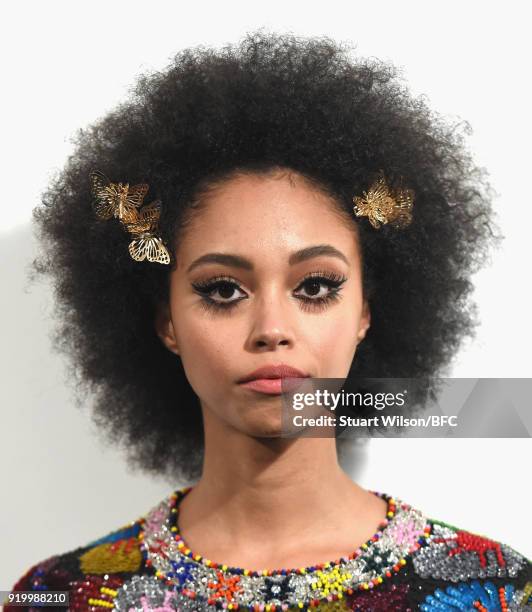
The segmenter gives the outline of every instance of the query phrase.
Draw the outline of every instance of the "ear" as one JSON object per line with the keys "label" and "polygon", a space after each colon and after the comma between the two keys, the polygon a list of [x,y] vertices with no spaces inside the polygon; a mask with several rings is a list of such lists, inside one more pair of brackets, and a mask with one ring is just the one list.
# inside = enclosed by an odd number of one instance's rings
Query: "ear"
{"label": "ear", "polygon": [[170,309],[168,303],[160,303],[157,305],[154,324],[156,332],[159,337],[167,349],[179,356],[179,350],[176,335],[170,313]]}
{"label": "ear", "polygon": [[369,306],[368,301],[364,298],[362,314],[360,320],[359,329],[357,335],[357,345],[363,340],[366,334],[371,322],[371,315]]}

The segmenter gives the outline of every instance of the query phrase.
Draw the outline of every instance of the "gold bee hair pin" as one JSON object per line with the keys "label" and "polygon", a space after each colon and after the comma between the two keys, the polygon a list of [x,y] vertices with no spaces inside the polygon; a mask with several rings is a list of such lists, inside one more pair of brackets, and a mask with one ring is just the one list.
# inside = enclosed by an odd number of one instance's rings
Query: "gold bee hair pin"
{"label": "gold bee hair pin", "polygon": [[137,261],[147,260],[154,263],[169,264],[171,260],[169,252],[158,232],[158,225],[161,207],[161,200],[156,200],[144,206],[143,201],[150,186],[144,183],[131,186],[127,183],[113,183],[102,173],[94,170],[90,175],[92,193],[94,197],[93,207],[97,217],[103,220],[118,218],[125,228],[133,238],[129,245],[129,252],[132,258]]}
{"label": "gold bee hair pin", "polygon": [[353,196],[353,210],[356,216],[367,216],[371,225],[377,229],[385,224],[389,224],[397,228],[403,228],[409,225],[412,220],[412,211],[414,196],[414,191],[410,189],[401,187],[393,189],[387,185],[384,175],[384,172],[380,169],[378,178],[370,187],[367,192],[365,190],[362,197],[358,196]]}

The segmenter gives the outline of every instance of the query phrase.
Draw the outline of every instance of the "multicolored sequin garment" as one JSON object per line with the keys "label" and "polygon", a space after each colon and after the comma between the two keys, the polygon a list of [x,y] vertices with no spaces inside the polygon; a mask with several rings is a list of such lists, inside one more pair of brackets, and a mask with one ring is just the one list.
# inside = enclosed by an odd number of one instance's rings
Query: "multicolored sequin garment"
{"label": "multicolored sequin garment", "polygon": [[[171,494],[141,518],[85,546],[61,555],[53,556],[33,566],[15,584],[13,591],[69,591],[69,607],[46,607],[47,610],[147,612],[241,610],[276,612],[310,610],[314,611],[415,612],[460,611],[486,612],[524,610],[532,611],[532,563],[509,546],[427,517],[402,501],[385,494],[373,492],[387,501],[388,512],[377,533],[351,555],[331,562],[305,568],[254,571],[222,565],[204,558],[190,550],[180,535],[177,520],[180,502],[192,487],[186,487]],[[5,612],[34,611],[38,608],[5,605]]]}

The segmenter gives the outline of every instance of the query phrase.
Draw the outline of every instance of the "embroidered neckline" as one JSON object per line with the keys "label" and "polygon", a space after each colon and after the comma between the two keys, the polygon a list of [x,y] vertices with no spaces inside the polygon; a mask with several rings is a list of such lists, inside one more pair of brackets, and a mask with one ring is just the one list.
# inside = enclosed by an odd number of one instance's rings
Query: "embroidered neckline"
{"label": "embroidered neckline", "polygon": [[206,559],[189,548],[179,532],[177,521],[180,502],[194,487],[188,486],[174,492],[151,510],[141,521],[140,546],[146,565],[155,569],[155,576],[177,591],[184,609],[193,602],[201,601],[205,610],[232,609],[246,608],[252,610],[261,605],[283,606],[288,605],[303,606],[341,599],[359,589],[371,589],[401,570],[409,556],[422,545],[430,534],[430,524],[424,514],[398,499],[384,493],[369,491],[387,501],[387,517],[380,524],[376,533],[350,555],[336,560],[305,567],[257,571],[234,567]]}
{"label": "embroidered neckline", "polygon": [[270,575],[285,575],[291,573],[296,573],[301,574],[325,567],[333,567],[338,565],[343,561],[356,558],[358,556],[380,537],[383,530],[389,523],[396,513],[396,502],[391,496],[371,491],[373,493],[387,502],[386,518],[381,521],[375,534],[349,555],[335,560],[309,566],[297,568],[267,569],[261,570],[254,570],[238,567],[227,566],[223,564],[214,562],[200,555],[193,552],[180,533],[178,524],[179,510],[180,503],[192,489],[194,487],[188,487],[174,492],[175,500],[174,505],[171,509],[171,513],[170,528],[179,547],[182,553],[188,557],[202,563],[208,567],[212,567],[216,568],[221,567],[226,571],[233,573],[253,576]]}

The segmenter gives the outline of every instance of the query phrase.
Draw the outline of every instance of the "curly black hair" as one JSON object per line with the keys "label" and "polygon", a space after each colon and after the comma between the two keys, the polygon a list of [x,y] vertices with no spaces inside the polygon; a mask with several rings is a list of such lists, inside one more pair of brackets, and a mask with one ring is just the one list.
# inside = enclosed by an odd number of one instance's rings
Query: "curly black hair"
{"label": "curly black hair", "polygon": [[474,336],[478,312],[471,300],[471,276],[485,261],[498,239],[486,170],[476,166],[464,142],[471,129],[467,122],[447,120],[430,109],[424,96],[412,96],[398,67],[375,58],[358,58],[349,43],[268,32],[261,28],[218,50],[201,46],[180,51],[163,71],[140,75],[122,104],[74,136],[75,151],[48,185],[32,215],[42,250],[33,262],[32,276],[49,275],[54,283],[58,320],[52,336],[55,349],[69,356],[78,401],[89,391],[95,394],[93,416],[110,442],[124,446],[131,467],[192,481],[200,474],[204,446],[202,417],[198,399],[187,380],[180,360],[164,346],[153,328],[157,305],[168,300],[169,266],[132,260],[127,249],[130,238],[117,220],[103,223],[94,216],[89,173],[98,168],[114,181],[150,184],[150,198],[163,201],[159,229],[175,260],[175,248],[207,191],[238,172],[268,173],[281,167],[298,173],[332,197],[341,212],[354,218],[352,196],[364,192],[381,168],[391,182],[399,178],[416,193],[412,225],[400,231],[385,224],[377,231],[363,218],[355,219],[363,254],[363,282],[373,321],[350,370],[359,377],[418,377],[443,375],[465,336]]}

